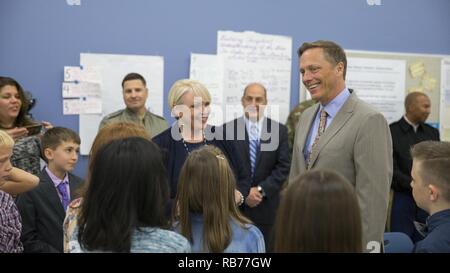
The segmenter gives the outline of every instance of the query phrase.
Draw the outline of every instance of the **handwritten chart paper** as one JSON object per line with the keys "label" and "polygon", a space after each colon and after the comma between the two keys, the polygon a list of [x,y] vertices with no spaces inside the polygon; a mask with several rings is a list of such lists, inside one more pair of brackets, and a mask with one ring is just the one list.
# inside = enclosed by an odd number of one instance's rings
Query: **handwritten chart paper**
{"label": "handwritten chart paper", "polygon": [[242,116],[243,112],[240,100],[241,100],[245,86],[253,82],[258,82],[264,85],[267,90],[268,103],[271,107],[272,111],[265,114],[278,121],[285,122],[289,113],[292,51],[292,37],[262,34],[253,32],[218,31],[217,53],[223,60],[223,97],[225,116],[225,121],[229,121],[237,117]]}
{"label": "handwritten chart paper", "polygon": [[372,59],[371,58],[348,58],[347,73],[347,87],[355,90],[358,97],[367,102],[379,110],[385,117],[389,123],[396,121],[403,115],[404,110],[403,103],[405,95],[405,80],[406,62],[402,60]]}
{"label": "handwritten chart paper", "polygon": [[211,105],[210,103],[211,111],[208,120],[208,124],[219,126],[224,123],[224,112],[222,108],[223,104],[223,65],[222,58],[216,55],[202,54],[196,54],[192,53],[190,63],[190,79],[196,80],[202,83],[208,90],[211,96]]}
{"label": "handwritten chart paper", "polygon": [[441,83],[440,106],[440,123],[441,141],[450,141],[450,58],[442,59],[441,66]]}
{"label": "handwritten chart paper", "polygon": [[62,94],[63,98],[88,97],[87,96],[101,97],[101,87],[99,83],[89,82],[63,82],[62,85]]}
{"label": "handwritten chart paper", "polygon": [[100,114],[102,110],[102,103],[100,97],[84,97],[82,98],[78,98],[64,99],[63,102],[63,114],[66,115],[89,114]]}

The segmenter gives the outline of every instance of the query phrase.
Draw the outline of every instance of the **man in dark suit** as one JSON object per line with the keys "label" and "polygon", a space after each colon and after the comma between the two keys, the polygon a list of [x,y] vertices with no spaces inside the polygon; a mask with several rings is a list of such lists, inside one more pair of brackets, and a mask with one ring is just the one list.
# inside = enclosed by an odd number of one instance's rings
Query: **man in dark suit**
{"label": "man in dark suit", "polygon": [[18,196],[17,205],[22,218],[22,233],[21,238],[24,248],[24,252],[38,253],[63,252],[63,223],[67,206],[76,194],[77,190],[82,185],[82,180],[69,172],[73,170],[78,159],[78,154],[80,142],[80,138],[76,133],[69,129],[60,127],[56,127],[47,131],[42,138],[42,149],[49,166],[44,168],[39,176],[40,182],[39,186],[34,189]]}
{"label": "man in dark suit", "polygon": [[264,110],[267,103],[267,92],[264,86],[258,83],[251,83],[244,89],[244,93],[241,101],[244,108],[245,115],[226,124],[226,136],[228,140],[231,137],[236,140],[236,147],[245,169],[251,179],[251,187],[250,192],[245,201],[244,214],[249,217],[262,232],[264,236],[266,244],[266,249],[270,249],[270,237],[279,201],[279,192],[289,173],[289,168],[290,164],[287,132],[287,128],[283,125],[271,119],[264,117]]}
{"label": "man in dark suit", "polygon": [[417,231],[414,225],[414,221],[425,224],[428,214],[417,206],[412,196],[411,181],[412,160],[410,152],[412,146],[420,142],[427,140],[434,140],[439,141],[439,131],[431,126],[424,123],[430,114],[431,108],[430,100],[426,94],[419,92],[412,92],[407,95],[405,99],[405,115],[398,121],[391,124],[390,127],[393,144],[393,154],[394,172],[391,186],[394,193],[392,203],[390,223],[390,231],[395,232],[402,232],[408,235],[415,242],[423,238]]}

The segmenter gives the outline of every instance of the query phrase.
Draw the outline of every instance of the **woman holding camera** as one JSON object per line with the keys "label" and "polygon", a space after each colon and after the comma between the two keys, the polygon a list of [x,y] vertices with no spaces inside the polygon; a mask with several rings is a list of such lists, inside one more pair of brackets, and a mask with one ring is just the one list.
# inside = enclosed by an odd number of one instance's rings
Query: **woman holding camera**
{"label": "woman holding camera", "polygon": [[40,173],[40,160],[41,156],[39,135],[42,127],[48,129],[54,127],[48,122],[44,122],[40,123],[31,119],[27,116],[28,104],[22,88],[18,82],[12,78],[0,76],[0,130],[4,130],[14,139],[15,143],[11,160],[12,164],[16,167],[36,175]]}

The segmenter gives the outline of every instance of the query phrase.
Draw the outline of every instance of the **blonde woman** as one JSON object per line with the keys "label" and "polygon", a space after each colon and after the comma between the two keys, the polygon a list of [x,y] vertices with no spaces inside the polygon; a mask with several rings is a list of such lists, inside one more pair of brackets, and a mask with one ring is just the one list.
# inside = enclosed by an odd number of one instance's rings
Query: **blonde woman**
{"label": "blonde woman", "polygon": [[250,183],[249,174],[246,173],[239,161],[239,157],[235,150],[235,144],[231,141],[226,141],[221,133],[222,129],[207,125],[210,110],[211,96],[205,86],[198,81],[183,79],[174,83],[169,92],[169,106],[173,115],[177,120],[170,128],[153,138],[154,142],[159,145],[164,155],[165,164],[169,178],[170,194],[171,199],[175,198],[181,169],[188,155],[197,149],[207,145],[212,145],[218,147],[229,161],[237,182],[235,194],[236,203],[240,206],[244,203],[245,198],[248,194],[250,189]]}

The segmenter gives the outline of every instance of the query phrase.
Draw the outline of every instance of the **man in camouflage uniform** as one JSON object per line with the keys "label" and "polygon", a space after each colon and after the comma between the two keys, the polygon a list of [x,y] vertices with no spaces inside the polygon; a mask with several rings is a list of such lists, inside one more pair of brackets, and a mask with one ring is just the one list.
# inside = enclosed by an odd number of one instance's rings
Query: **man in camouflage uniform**
{"label": "man in camouflage uniform", "polygon": [[307,100],[298,104],[291,112],[288,117],[286,124],[288,131],[288,141],[290,153],[292,156],[292,152],[295,136],[295,130],[299,119],[304,110],[315,104],[315,101],[311,100]]}
{"label": "man in camouflage uniform", "polygon": [[126,105],[126,108],[112,113],[104,117],[99,126],[100,129],[107,124],[114,122],[127,122],[142,125],[147,130],[151,137],[154,137],[169,127],[164,118],[148,111],[145,105],[148,95],[148,91],[145,79],[139,73],[131,73],[126,75],[122,82],[123,94],[123,98]]}

